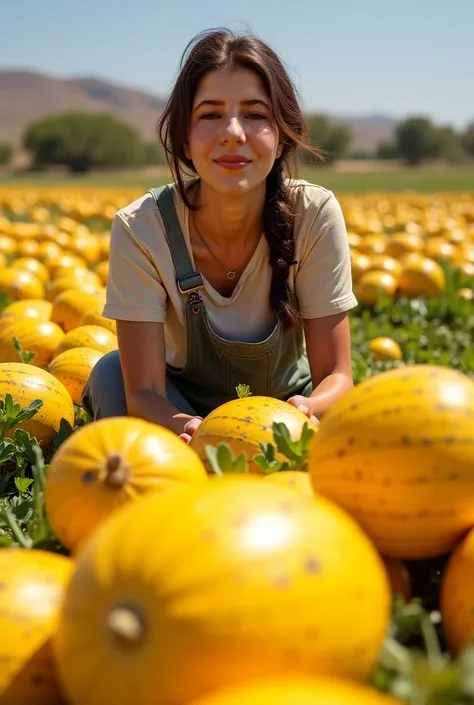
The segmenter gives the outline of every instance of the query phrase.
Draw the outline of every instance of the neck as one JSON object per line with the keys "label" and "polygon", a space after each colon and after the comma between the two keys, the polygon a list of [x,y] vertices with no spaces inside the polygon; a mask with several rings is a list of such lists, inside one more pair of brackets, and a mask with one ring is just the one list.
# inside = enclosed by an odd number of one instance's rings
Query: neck
{"label": "neck", "polygon": [[194,212],[192,216],[196,223],[200,233],[209,241],[213,241],[217,244],[244,242],[255,239],[263,230],[263,212],[266,186],[265,182],[258,188],[243,196],[232,196],[219,193],[199,180],[193,198],[193,202],[200,206],[199,210]]}

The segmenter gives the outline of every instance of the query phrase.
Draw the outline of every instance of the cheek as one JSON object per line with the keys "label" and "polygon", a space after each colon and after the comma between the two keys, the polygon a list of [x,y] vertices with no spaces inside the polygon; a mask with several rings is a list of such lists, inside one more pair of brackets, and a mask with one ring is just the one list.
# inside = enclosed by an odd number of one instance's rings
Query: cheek
{"label": "cheek", "polygon": [[190,130],[188,142],[191,152],[200,152],[205,150],[214,140],[214,127],[208,123],[201,122],[196,125]]}
{"label": "cheek", "polygon": [[274,129],[267,126],[259,126],[253,132],[253,138],[255,151],[261,155],[272,155],[276,152],[278,145],[278,136]]}

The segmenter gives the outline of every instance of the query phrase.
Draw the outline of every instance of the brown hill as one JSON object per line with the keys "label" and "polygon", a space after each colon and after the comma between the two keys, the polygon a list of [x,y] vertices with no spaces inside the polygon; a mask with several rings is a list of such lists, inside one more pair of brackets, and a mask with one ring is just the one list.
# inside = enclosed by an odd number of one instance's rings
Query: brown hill
{"label": "brown hill", "polygon": [[[72,110],[97,111],[108,111],[135,127],[142,135],[144,139],[154,139],[155,124],[164,104],[164,99],[133,88],[119,85],[103,79],[86,77],[82,78],[62,79],[36,72],[24,70],[0,70],[0,141],[9,141],[18,146],[21,142],[21,136],[27,124],[46,115]],[[381,140],[389,139],[396,121],[383,117],[352,118],[333,116],[338,120],[348,125],[353,132],[352,150],[370,150]]]}

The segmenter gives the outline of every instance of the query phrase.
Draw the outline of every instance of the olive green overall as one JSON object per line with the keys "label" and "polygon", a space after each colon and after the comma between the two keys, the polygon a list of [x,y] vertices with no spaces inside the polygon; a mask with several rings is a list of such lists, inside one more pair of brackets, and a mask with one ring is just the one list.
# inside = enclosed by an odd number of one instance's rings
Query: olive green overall
{"label": "olive green overall", "polygon": [[[309,395],[312,389],[310,370],[304,344],[304,333],[301,327],[285,334],[279,320],[266,340],[254,343],[229,341],[219,336],[211,329],[200,292],[204,285],[201,274],[193,269],[186,242],[179,223],[170,188],[150,189],[164,221],[166,236],[177,275],[178,288],[185,300],[185,334],[187,355],[184,368],[178,369],[167,365],[167,398],[183,413],[205,416],[216,407],[236,397],[236,386],[241,383],[249,385],[253,395],[265,395],[284,400],[295,394]],[[110,416],[122,416],[127,414],[123,381],[118,350],[103,356],[95,366],[83,394],[84,406],[94,419]]]}

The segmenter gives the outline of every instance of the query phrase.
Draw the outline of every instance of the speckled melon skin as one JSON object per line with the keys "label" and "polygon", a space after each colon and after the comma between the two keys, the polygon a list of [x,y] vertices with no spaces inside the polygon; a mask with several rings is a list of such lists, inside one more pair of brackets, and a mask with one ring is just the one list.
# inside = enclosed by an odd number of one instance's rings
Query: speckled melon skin
{"label": "speckled melon skin", "polygon": [[73,560],[65,556],[36,549],[0,549],[0,705],[64,705],[63,700],[53,661],[51,638],[56,628],[57,618],[63,593],[74,566]]}
{"label": "speckled melon skin", "polygon": [[[65,418],[72,426],[74,422],[74,405],[69,393],[62,383],[47,371],[29,364],[9,362],[10,363],[0,363],[0,399],[4,400],[6,395],[10,393],[14,401],[24,408],[37,399],[43,400],[43,405],[31,419],[20,424],[20,427],[36,437],[41,446],[47,446],[53,441],[60,427],[61,419]],[[14,437],[15,427],[8,432],[9,437]]]}
{"label": "speckled melon skin", "polygon": [[[254,455],[261,453],[260,443],[274,443],[272,426],[274,422],[281,422],[286,424],[291,436],[295,439],[299,438],[306,422],[316,434],[318,430],[318,425],[295,407],[288,403],[274,398],[262,396],[251,396],[232,400],[220,406],[207,415],[192,436],[191,444],[210,473],[211,469],[205,449],[206,445],[217,446],[221,441],[229,444],[235,457],[243,452],[247,455],[248,469],[250,473],[261,473],[261,469],[253,460]],[[285,461],[285,457],[277,452],[275,456],[278,460]]]}
{"label": "speckled melon skin", "polygon": [[[187,488],[166,496],[154,494],[115,515],[96,533],[77,556],[78,567],[67,592],[56,643],[57,660],[70,705],[101,705],[105,702],[128,705],[139,692],[141,705],[169,702],[181,705],[220,687],[234,685],[253,677],[278,675],[289,667],[303,674],[323,674],[364,680],[375,666],[388,626],[391,608],[391,592],[385,568],[373,544],[349,515],[325,499],[304,497],[296,491],[267,482],[256,476],[228,475],[199,488]],[[143,546],[149,545],[150,535],[156,538],[144,561]]]}
{"label": "speckled melon skin", "polygon": [[315,493],[324,495],[347,510],[363,527],[384,556],[419,560],[449,552],[474,524],[474,380],[456,370],[435,365],[413,365],[390,370],[367,379],[352,389],[336,402],[323,418],[317,440],[309,449],[308,468]]}

